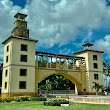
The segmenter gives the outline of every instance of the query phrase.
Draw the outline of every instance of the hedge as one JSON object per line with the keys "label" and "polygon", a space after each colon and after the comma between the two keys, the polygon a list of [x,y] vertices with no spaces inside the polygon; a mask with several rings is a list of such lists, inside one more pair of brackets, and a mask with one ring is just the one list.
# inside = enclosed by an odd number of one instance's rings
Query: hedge
{"label": "hedge", "polygon": [[17,102],[28,101],[46,101],[46,98],[42,97],[38,97],[24,96],[17,96],[19,97],[7,98],[0,98],[0,103],[9,103],[13,101]]}
{"label": "hedge", "polygon": [[44,102],[44,105],[49,106],[61,106],[61,104],[69,104],[69,101],[66,100],[62,98],[50,98],[52,99],[48,99],[48,100]]}

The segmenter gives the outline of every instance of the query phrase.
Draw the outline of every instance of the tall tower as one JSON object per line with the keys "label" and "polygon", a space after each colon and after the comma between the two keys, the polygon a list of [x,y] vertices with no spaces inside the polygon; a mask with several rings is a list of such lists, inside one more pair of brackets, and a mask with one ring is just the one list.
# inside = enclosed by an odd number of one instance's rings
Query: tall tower
{"label": "tall tower", "polygon": [[25,95],[29,95],[34,96],[35,94],[35,44],[37,41],[37,40],[29,38],[29,31],[27,28],[27,23],[25,20],[25,19],[27,16],[27,15],[19,13],[18,13],[14,16],[16,19],[16,21],[14,23],[14,29],[13,29],[10,37],[8,37],[4,42],[3,40],[4,48],[4,58],[3,69],[3,73],[2,80],[3,78],[2,85],[2,97],[8,97]]}
{"label": "tall tower", "polygon": [[94,84],[93,82],[99,83],[100,85],[104,85],[103,77],[103,73],[102,60],[102,55],[103,51],[92,49],[93,44],[89,43],[84,44],[81,46],[84,46],[84,50],[79,51],[75,53],[73,53],[77,56],[85,57],[86,67],[86,80],[85,78],[86,82],[86,90],[87,94],[92,94],[96,91],[93,89],[92,88]]}
{"label": "tall tower", "polygon": [[25,19],[27,16],[27,15],[19,13],[17,13],[14,17],[17,19],[14,23],[14,29],[12,31],[12,36],[18,36],[22,37],[29,38],[29,29],[27,29],[27,21],[26,23]]}

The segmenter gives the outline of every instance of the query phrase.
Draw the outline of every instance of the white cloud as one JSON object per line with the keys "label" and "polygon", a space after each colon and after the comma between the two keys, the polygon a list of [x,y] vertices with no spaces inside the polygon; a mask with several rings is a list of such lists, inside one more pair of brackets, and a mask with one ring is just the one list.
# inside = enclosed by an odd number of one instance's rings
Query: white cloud
{"label": "white cloud", "polygon": [[[110,20],[110,11],[108,7],[106,7],[105,2],[105,0],[64,0],[59,0],[59,3],[58,0],[52,0],[50,3],[49,0],[34,0],[26,7],[28,7],[27,10],[29,16],[28,18],[30,30],[31,35],[35,38],[39,39],[39,42],[44,46],[51,47],[55,44],[63,45],[67,43],[72,40],[74,41],[76,38],[76,37],[78,30],[79,27],[84,27],[92,29],[100,27],[103,22],[106,21]],[[90,36],[89,34],[88,37]]]}
{"label": "white cloud", "polygon": [[91,42],[92,37],[93,33],[91,29],[89,29],[86,37],[85,35],[84,38],[83,38],[81,43],[83,44],[83,43],[87,42]]}
{"label": "white cloud", "polygon": [[1,36],[0,41],[5,39],[9,36],[11,35],[11,31],[13,27],[14,17],[12,16],[16,15],[14,14],[21,10],[21,8],[17,6],[13,6],[13,3],[11,1],[7,0],[4,0],[0,1],[0,35],[1,33],[0,38]]}
{"label": "white cloud", "polygon": [[69,49],[65,47],[65,48],[59,51],[60,54],[68,54],[72,53],[71,50],[72,49]]}
{"label": "white cloud", "polygon": [[19,11],[21,10],[21,7],[17,6],[13,6],[13,3],[11,1],[7,0],[1,0],[0,3],[0,59],[4,58],[3,57],[3,45],[2,44],[3,40],[4,40],[10,36],[11,35],[11,31],[13,28],[13,24],[14,20],[15,20],[13,16]]}
{"label": "white cloud", "polygon": [[94,46],[96,49],[103,50],[105,53],[110,54],[110,35],[106,35],[105,37],[96,41],[95,40]]}
{"label": "white cloud", "polygon": [[[29,0],[23,9],[22,8],[18,6],[14,6],[12,2],[9,0],[1,0],[0,3],[0,43],[9,36],[11,35],[11,31],[13,27],[13,23],[15,20],[13,16],[18,12],[22,12],[28,14],[28,19],[27,17],[28,25],[28,26],[30,30],[30,37],[37,39],[39,42],[40,46],[45,47],[51,47],[57,44],[61,46],[66,44],[70,41],[74,41],[79,33],[79,27],[83,27],[91,30],[95,28],[99,28],[100,26],[104,26],[103,24],[110,21],[110,8],[105,5],[105,0],[31,0],[29,3]],[[89,33],[88,31],[87,39],[85,39],[86,41],[89,37],[93,37],[92,35],[92,31],[90,31]]]}

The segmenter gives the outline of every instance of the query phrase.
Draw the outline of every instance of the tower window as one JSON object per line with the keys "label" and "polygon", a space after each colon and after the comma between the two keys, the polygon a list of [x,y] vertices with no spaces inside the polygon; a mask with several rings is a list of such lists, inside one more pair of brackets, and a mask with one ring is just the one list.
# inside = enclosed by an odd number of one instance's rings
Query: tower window
{"label": "tower window", "polygon": [[25,44],[21,44],[21,51],[27,51],[27,47],[29,47]]}
{"label": "tower window", "polygon": [[6,56],[6,64],[8,61],[8,56]]}
{"label": "tower window", "polygon": [[97,55],[93,55],[93,60],[97,60]]}
{"label": "tower window", "polygon": [[10,51],[9,50],[9,44],[6,48],[6,52]]}
{"label": "tower window", "polygon": [[94,74],[94,79],[96,80],[100,79],[99,78],[98,74]]}
{"label": "tower window", "polygon": [[27,55],[21,55],[20,61],[23,62],[27,62]]}
{"label": "tower window", "polygon": [[8,74],[8,70],[6,70],[5,72],[5,76],[6,78]]}
{"label": "tower window", "polygon": [[98,64],[96,63],[94,63],[94,68],[98,69]]}
{"label": "tower window", "polygon": [[19,89],[26,89],[26,81],[19,81]]}
{"label": "tower window", "polygon": [[27,69],[20,69],[20,76],[26,76],[27,74]]}
{"label": "tower window", "polygon": [[7,82],[5,82],[5,85],[4,87],[6,90],[7,86]]}

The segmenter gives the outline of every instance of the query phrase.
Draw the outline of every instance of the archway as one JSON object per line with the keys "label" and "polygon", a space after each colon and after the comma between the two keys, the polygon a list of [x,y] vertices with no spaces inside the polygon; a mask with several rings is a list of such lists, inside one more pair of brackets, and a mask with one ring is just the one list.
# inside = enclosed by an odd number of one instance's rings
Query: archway
{"label": "archway", "polygon": [[[46,93],[44,92],[48,90],[46,89],[50,89],[50,93],[53,94],[57,94],[55,93],[60,94],[74,94],[75,92],[75,84],[74,84],[68,79],[61,75],[58,75],[55,74],[51,75],[47,77],[38,84],[38,87],[41,93],[42,90],[42,93]],[[49,87],[51,88],[46,88],[49,86],[47,85],[51,85]]]}
{"label": "archway", "polygon": [[[73,76],[72,75],[71,73],[62,71],[57,71],[53,72],[52,70],[46,70],[48,71],[44,70],[39,70],[39,74],[37,73],[36,77],[38,80],[36,80],[36,91],[38,91],[38,83],[39,83],[46,78],[54,74],[56,75],[60,75],[66,78],[70,81],[75,85],[75,94],[78,94],[78,91],[82,91],[82,86],[80,82],[81,81],[77,81],[79,80]],[[39,78],[40,79],[38,79],[38,78]]]}

